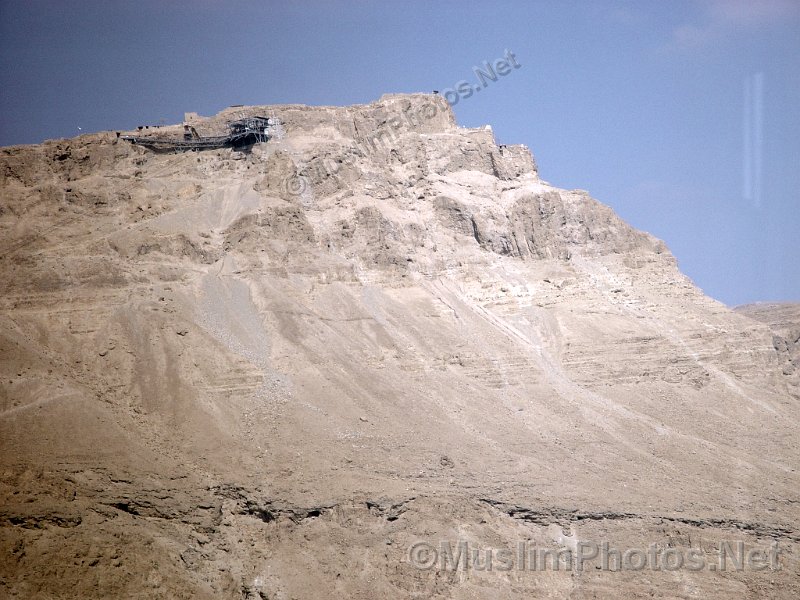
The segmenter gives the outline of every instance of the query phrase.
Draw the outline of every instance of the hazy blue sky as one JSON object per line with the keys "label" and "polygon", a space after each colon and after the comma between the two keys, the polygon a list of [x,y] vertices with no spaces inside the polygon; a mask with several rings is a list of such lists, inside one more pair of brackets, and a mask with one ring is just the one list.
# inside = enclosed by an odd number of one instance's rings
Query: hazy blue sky
{"label": "hazy blue sky", "polygon": [[303,103],[340,105],[373,101],[384,93],[444,90],[462,80],[475,81],[473,67],[500,57],[510,48],[522,66],[454,107],[460,125],[492,124],[499,143],[525,143],[532,149],[544,179],[561,187],[587,189],[629,222],[665,240],[688,275],[710,295],[730,305],[760,300],[800,300],[800,0],[704,0],[563,2],[375,1],[275,2],[211,1],[0,1],[0,145],[28,143],[95,130],[128,128],[144,123],[179,122],[185,110],[211,114],[231,104]]}

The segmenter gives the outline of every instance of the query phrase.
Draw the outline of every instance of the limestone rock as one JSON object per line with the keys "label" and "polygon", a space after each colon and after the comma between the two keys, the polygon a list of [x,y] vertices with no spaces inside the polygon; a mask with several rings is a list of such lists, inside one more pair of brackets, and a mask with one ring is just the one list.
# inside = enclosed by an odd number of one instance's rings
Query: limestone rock
{"label": "limestone rock", "polygon": [[[800,316],[795,305],[730,309],[707,297],[681,272],[663,242],[634,229],[584,191],[559,189],[543,181],[527,148],[497,145],[489,128],[461,129],[443,97],[416,94],[385,96],[373,104],[347,107],[243,106],[191,121],[201,136],[225,131],[226,121],[256,114],[279,118],[272,140],[249,149],[157,154],[103,133],[0,151],[0,597],[157,598],[447,598],[674,597],[798,597],[800,453],[798,367]],[[720,545],[741,541],[751,550],[778,544],[782,569],[606,571],[596,559],[582,571],[503,570],[456,572],[437,561],[428,568],[412,562],[414,544],[468,543],[480,552],[517,548],[519,543],[554,550],[607,542],[615,549],[697,549],[708,563],[717,562]],[[181,136],[180,124],[156,133]]]}

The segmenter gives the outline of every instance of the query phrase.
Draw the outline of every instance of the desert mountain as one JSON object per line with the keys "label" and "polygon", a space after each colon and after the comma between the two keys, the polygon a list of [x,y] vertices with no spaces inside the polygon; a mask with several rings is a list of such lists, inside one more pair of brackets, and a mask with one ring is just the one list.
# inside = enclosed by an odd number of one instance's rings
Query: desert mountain
{"label": "desert mountain", "polygon": [[[200,136],[219,135],[231,120],[260,115],[271,118],[270,140],[247,148],[160,154],[109,132],[0,150],[0,594],[13,598],[745,598],[799,598],[800,506],[800,313],[796,306],[757,305],[733,311],[706,296],[682,273],[663,242],[634,229],[584,191],[559,189],[542,180],[527,147],[497,145],[490,128],[461,129],[441,96],[389,95],[372,104],[347,107],[272,106],[236,107],[191,123]],[[760,550],[779,548],[777,569],[606,569],[596,559],[581,569],[462,569],[415,564],[414,544],[426,543],[439,552],[442,541],[478,549],[516,549],[520,543],[562,551],[589,542],[624,549],[696,550],[711,564],[725,543]],[[135,133],[181,138],[181,125]]]}

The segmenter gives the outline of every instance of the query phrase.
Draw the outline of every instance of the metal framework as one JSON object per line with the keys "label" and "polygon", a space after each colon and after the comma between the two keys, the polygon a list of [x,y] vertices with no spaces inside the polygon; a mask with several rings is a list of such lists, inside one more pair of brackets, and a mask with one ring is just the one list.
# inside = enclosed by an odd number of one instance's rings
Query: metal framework
{"label": "metal framework", "polygon": [[121,138],[134,144],[140,145],[155,151],[165,152],[213,149],[227,147],[240,147],[270,140],[269,127],[275,125],[275,120],[261,116],[253,116],[239,119],[228,123],[228,134],[223,136],[210,136],[202,137],[189,125],[184,126],[185,131],[183,139],[178,139],[159,136],[121,136]]}

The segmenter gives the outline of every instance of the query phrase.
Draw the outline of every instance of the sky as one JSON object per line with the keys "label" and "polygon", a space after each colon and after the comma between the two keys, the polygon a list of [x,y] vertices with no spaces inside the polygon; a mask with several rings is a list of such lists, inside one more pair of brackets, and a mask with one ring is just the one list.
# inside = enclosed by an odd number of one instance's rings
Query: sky
{"label": "sky", "polygon": [[128,129],[140,124],[179,123],[187,110],[210,115],[232,104],[281,104],[344,105],[372,102],[385,93],[454,90],[460,82],[479,84],[475,71],[512,52],[518,65],[469,97],[449,94],[460,126],[492,125],[498,143],[526,144],[534,153],[542,179],[562,188],[587,190],[631,224],[666,241],[683,271],[706,293],[730,306],[757,301],[800,301],[800,0],[486,1],[379,1],[355,0],[247,2],[238,0],[156,1],[0,0],[0,145],[31,143],[93,131]]}

